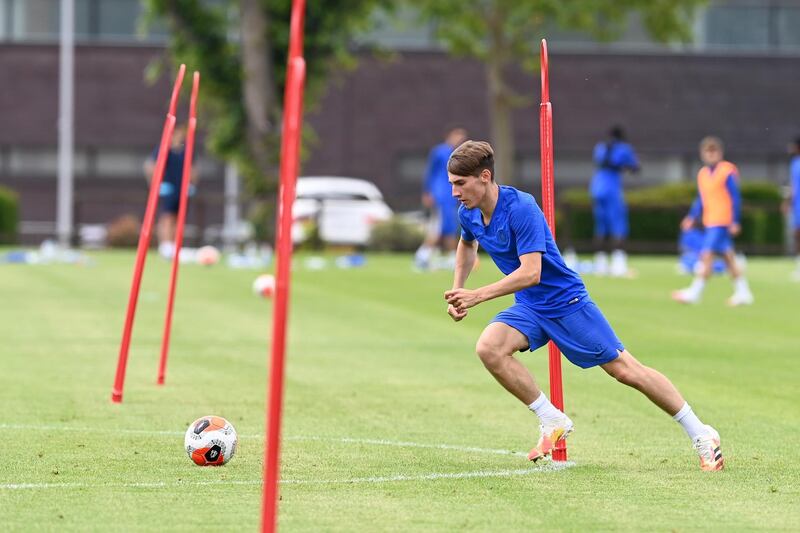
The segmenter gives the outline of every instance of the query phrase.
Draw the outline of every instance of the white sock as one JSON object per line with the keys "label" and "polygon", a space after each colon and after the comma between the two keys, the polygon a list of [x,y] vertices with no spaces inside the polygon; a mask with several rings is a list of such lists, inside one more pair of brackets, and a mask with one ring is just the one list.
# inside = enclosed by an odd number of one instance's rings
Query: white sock
{"label": "white sock", "polygon": [[543,423],[547,420],[556,420],[561,419],[564,415],[564,413],[555,407],[549,400],[543,392],[541,392],[539,397],[532,403],[528,406],[530,410],[534,412]]}
{"label": "white sock", "polygon": [[416,252],[415,256],[415,260],[418,264],[422,264],[426,265],[430,262],[433,251],[433,247],[422,244]]}
{"label": "white sock", "polygon": [[739,278],[734,279],[734,287],[736,292],[747,293],[750,291],[748,283],[744,276],[740,276]]}
{"label": "white sock", "polygon": [[596,252],[594,260],[594,265],[595,273],[600,275],[604,275],[608,273],[608,255],[604,252]]}
{"label": "white sock", "polygon": [[626,253],[622,250],[618,249],[614,250],[611,256],[611,271],[612,275],[621,276],[626,274],[628,269],[627,266],[627,258]]}
{"label": "white sock", "polygon": [[688,403],[684,403],[683,407],[673,417],[683,428],[689,437],[693,440],[702,435],[707,433],[706,427],[694,413]]}
{"label": "white sock", "polygon": [[691,294],[695,296],[699,296],[702,292],[704,288],[706,282],[704,278],[700,276],[696,276],[693,280],[688,290]]}

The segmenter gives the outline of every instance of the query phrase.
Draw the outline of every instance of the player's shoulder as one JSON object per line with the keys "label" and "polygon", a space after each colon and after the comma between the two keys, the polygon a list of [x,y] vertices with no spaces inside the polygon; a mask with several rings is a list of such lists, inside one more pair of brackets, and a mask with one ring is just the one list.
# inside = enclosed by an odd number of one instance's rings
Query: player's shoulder
{"label": "player's shoulder", "polygon": [[500,186],[501,190],[501,197],[506,211],[513,215],[519,214],[528,215],[532,212],[539,211],[538,205],[534,197],[528,193],[517,189],[511,186]]}

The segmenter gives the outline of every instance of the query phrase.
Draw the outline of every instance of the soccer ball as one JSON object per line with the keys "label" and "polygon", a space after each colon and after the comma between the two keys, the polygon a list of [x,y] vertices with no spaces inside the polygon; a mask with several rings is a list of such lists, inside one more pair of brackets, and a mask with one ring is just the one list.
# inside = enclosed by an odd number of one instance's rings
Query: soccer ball
{"label": "soccer ball", "polygon": [[273,296],[275,291],[275,279],[273,275],[269,274],[259,275],[253,283],[252,288],[253,292],[257,295],[265,298],[269,298]]}
{"label": "soccer ball", "polygon": [[202,247],[197,250],[196,255],[196,261],[200,264],[206,266],[210,266],[216,264],[220,259],[220,253],[216,247],[207,245]]}
{"label": "soccer ball", "polygon": [[226,419],[216,416],[205,416],[194,421],[188,428],[185,435],[185,450],[194,463],[201,466],[218,466],[226,464],[233,456],[236,451],[238,440],[237,434],[233,426]]}

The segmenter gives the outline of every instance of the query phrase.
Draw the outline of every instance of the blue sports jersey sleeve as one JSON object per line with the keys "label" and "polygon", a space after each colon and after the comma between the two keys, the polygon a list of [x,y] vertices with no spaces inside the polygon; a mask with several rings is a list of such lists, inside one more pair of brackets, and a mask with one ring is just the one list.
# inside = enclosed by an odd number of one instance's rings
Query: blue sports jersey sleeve
{"label": "blue sports jersey sleeve", "polygon": [[703,211],[703,206],[701,197],[699,192],[691,207],[688,216],[695,220],[699,220],[702,215]]}
{"label": "blue sports jersey sleeve", "polygon": [[516,238],[517,254],[521,256],[528,253],[537,252],[545,253],[546,249],[546,242],[544,225],[545,221],[541,211],[532,204],[522,203],[509,212],[509,219],[510,227]]}
{"label": "blue sports jersey sleeve", "polygon": [[639,164],[638,159],[631,145],[626,143],[620,145],[617,151],[613,154],[612,161],[615,165],[623,168],[627,168],[631,170],[639,170]]}
{"label": "blue sports jersey sleeve", "polygon": [[462,207],[460,207],[458,213],[461,229],[461,237],[463,241],[471,242],[476,239],[472,232],[468,228],[468,221],[465,215],[465,209]]}
{"label": "blue sports jersey sleeve", "polygon": [[594,163],[597,165],[601,165],[605,158],[607,147],[606,143],[597,143],[594,149],[593,156]]}
{"label": "blue sports jersey sleeve", "polygon": [[799,200],[800,196],[800,156],[793,157],[790,167],[790,171],[791,193],[796,204]]}
{"label": "blue sports jersey sleeve", "polygon": [[735,223],[739,224],[741,220],[741,195],[734,174],[730,174],[727,178],[726,183],[726,187],[730,195],[732,201],[733,219]]}

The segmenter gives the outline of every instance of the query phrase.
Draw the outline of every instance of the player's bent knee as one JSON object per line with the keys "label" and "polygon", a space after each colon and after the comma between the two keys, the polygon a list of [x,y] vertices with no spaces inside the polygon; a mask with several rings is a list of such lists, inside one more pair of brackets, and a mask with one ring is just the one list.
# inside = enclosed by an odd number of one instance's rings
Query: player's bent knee
{"label": "player's bent knee", "polygon": [[479,339],[475,349],[478,356],[483,363],[487,368],[491,368],[502,363],[503,359],[507,354],[505,354],[501,346],[496,343],[483,339]]}

